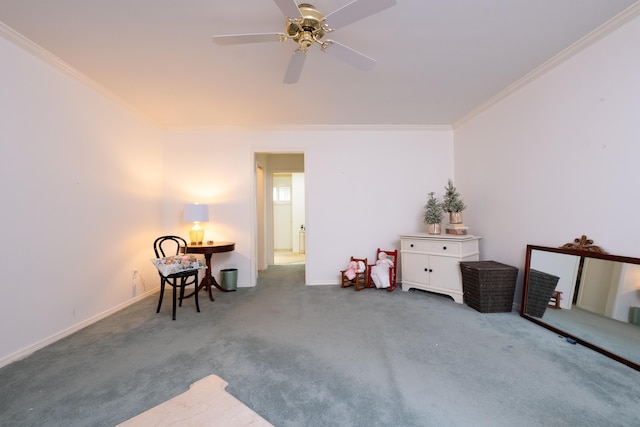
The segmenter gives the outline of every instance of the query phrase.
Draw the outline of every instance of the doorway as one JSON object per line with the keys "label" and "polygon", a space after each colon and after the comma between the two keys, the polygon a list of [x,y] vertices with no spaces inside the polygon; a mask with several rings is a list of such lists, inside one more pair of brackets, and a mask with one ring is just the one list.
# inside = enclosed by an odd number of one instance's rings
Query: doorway
{"label": "doorway", "polygon": [[306,255],[306,229],[304,223],[304,173],[296,172],[294,173],[273,173],[272,179],[273,209],[273,241],[274,265],[304,264]]}
{"label": "doorway", "polygon": [[255,153],[256,201],[256,212],[257,230],[256,237],[257,273],[271,265],[285,265],[304,264],[306,260],[305,183],[304,164],[304,153]]}

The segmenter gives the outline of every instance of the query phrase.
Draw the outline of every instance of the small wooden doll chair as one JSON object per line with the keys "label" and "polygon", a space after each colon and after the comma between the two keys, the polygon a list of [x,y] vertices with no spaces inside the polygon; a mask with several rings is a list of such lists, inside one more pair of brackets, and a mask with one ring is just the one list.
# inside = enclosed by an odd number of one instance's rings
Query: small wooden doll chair
{"label": "small wooden doll chair", "polygon": [[[381,250],[379,247],[376,252],[376,257],[374,258],[378,261],[380,253],[385,253],[392,262],[393,266],[389,268],[389,280],[390,286],[386,290],[391,292],[395,290],[397,286],[397,279],[396,281],[397,273],[398,255],[398,251],[396,250],[391,251],[387,250]],[[376,287],[371,276],[372,268],[376,265],[374,264],[368,265],[367,272],[367,287]]]}
{"label": "small wooden doll chair", "polygon": [[369,286],[367,282],[368,276],[368,267],[367,258],[354,258],[353,255],[350,259],[350,263],[355,262],[357,266],[353,279],[349,279],[349,268],[341,270],[341,287],[344,288],[350,286],[354,286],[356,291],[359,291]]}

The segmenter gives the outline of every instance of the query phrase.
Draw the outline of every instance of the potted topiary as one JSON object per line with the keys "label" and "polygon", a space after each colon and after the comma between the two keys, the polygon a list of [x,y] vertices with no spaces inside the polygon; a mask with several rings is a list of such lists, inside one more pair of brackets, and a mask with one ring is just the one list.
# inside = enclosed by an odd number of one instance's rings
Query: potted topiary
{"label": "potted topiary", "polygon": [[451,179],[449,179],[446,187],[445,185],[445,194],[443,200],[443,209],[447,212],[449,212],[450,220],[450,224],[462,224],[462,212],[466,207],[462,199],[456,189]]}
{"label": "potted topiary", "polygon": [[443,210],[442,203],[434,196],[434,192],[428,193],[428,198],[427,202],[425,206],[424,217],[424,222],[428,224],[428,234],[441,234],[441,224],[443,217]]}

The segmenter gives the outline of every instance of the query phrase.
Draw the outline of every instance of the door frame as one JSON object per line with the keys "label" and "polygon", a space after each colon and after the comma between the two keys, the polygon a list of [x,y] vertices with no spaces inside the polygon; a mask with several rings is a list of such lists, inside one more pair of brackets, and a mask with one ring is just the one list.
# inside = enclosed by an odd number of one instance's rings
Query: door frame
{"label": "door frame", "polygon": [[[260,268],[264,262],[264,267],[273,261],[273,204],[272,197],[269,197],[273,183],[271,178],[273,173],[304,173],[304,200],[305,216],[304,220],[305,228],[309,226],[307,217],[308,195],[307,153],[301,149],[254,149],[250,149],[251,179],[251,228],[252,236],[250,285],[255,287]],[[265,155],[293,155],[291,154],[303,155],[303,161],[302,170],[277,168],[272,170],[268,164],[263,164],[256,156]],[[264,172],[263,188],[260,189],[262,193],[264,206],[262,217],[258,215],[259,210],[258,167]],[[309,263],[309,246],[310,238],[309,234],[305,232],[305,264]],[[264,241],[260,242],[259,235],[264,231]],[[307,283],[306,268],[305,269],[305,285]],[[259,225],[265,227],[261,232]]]}

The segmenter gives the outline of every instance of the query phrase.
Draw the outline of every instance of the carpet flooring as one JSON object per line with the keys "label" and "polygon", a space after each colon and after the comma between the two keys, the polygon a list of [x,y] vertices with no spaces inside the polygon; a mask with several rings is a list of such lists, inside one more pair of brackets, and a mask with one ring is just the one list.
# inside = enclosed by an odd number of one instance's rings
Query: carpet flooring
{"label": "carpet flooring", "polygon": [[443,296],[421,291],[391,292],[369,289],[359,292],[334,286],[304,286],[304,265],[272,266],[261,272],[257,286],[230,293],[215,292],[215,303],[201,298],[201,313],[196,313],[193,300],[186,300],[172,322],[170,301],[156,314],[156,294],[0,370],[0,426],[114,426],[188,390],[192,383],[213,374],[230,383],[226,391],[275,426],[640,426],[640,373],[582,346],[569,344],[565,339],[512,313],[483,314]]}
{"label": "carpet flooring", "polygon": [[305,253],[293,252],[282,252],[276,251],[274,254],[274,264],[277,265],[305,264]]}

